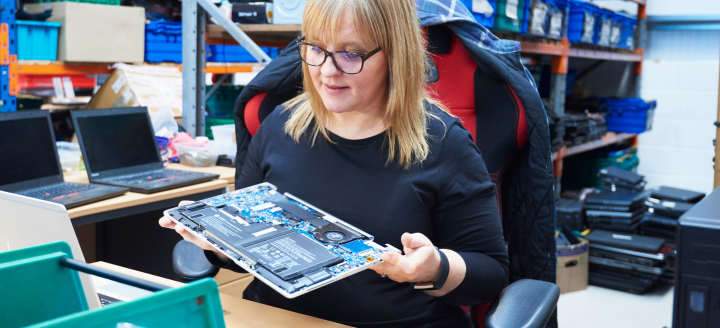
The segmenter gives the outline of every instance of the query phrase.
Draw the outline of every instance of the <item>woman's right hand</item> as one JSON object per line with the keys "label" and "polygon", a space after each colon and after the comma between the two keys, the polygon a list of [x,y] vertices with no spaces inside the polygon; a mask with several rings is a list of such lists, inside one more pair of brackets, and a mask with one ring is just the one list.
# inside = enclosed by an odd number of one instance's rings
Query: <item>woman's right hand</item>
{"label": "woman's right hand", "polygon": [[[181,235],[183,239],[192,243],[204,250],[213,251],[217,255],[220,260],[224,262],[228,262],[229,258],[220,252],[209,244],[197,238],[192,234],[186,230],[184,226],[177,224],[173,221],[167,216],[163,216],[159,221],[159,225],[165,228],[174,229],[177,233]],[[178,206],[184,206],[193,203],[193,201],[181,201]]]}

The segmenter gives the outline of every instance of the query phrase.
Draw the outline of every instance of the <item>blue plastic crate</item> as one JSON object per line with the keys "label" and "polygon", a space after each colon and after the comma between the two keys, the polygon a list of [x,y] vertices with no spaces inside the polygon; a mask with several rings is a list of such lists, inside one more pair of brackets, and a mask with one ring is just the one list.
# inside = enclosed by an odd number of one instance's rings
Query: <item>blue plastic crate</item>
{"label": "blue plastic crate", "polygon": [[635,29],[637,25],[637,18],[619,14],[620,18],[621,28],[620,40],[618,46],[620,48],[634,50],[634,39]]}
{"label": "blue plastic crate", "polygon": [[604,46],[610,46],[609,40],[612,26],[612,19],[614,15],[613,11],[603,8],[598,7],[596,11],[595,28],[593,38],[593,44]]}
{"label": "blue plastic crate", "polygon": [[472,14],[476,21],[481,25],[489,29],[494,26],[496,7],[496,0],[485,0],[492,10],[492,12],[489,16],[485,14],[490,10],[485,6],[486,12],[476,12],[472,10],[474,9],[478,10],[483,8],[473,8],[473,0],[460,0],[468,9]]}
{"label": "blue plastic crate", "polygon": [[595,26],[599,9],[596,5],[578,0],[572,0],[570,3],[570,13],[568,31],[568,38],[571,43],[578,43],[582,42],[584,43],[593,44],[593,40],[595,35]]}
{"label": "blue plastic crate", "polygon": [[607,106],[606,119],[609,131],[631,133],[640,133],[651,130],[654,116],[654,112],[656,105],[655,101],[648,103],[639,98],[632,98],[610,99],[607,98],[599,100]]}
{"label": "blue plastic crate", "polygon": [[524,14],[520,33],[524,34],[528,33],[529,24],[530,16],[530,9],[531,5],[534,1],[530,0],[526,0],[524,4]]}
{"label": "blue plastic crate", "polygon": [[182,23],[176,22],[172,22],[160,20],[146,22],[145,33],[145,61],[152,63],[169,62],[182,63]]}
{"label": "blue plastic crate", "polygon": [[[565,16],[568,14],[568,10],[570,5],[570,0],[545,0],[549,7],[548,15],[549,25],[548,23],[547,38],[558,39],[558,40],[562,38],[562,34],[565,29]],[[553,17],[558,14],[559,21],[553,22]]]}
{"label": "blue plastic crate", "polygon": [[[244,47],[236,45],[208,45],[207,52],[208,56],[206,61],[210,62],[258,62]],[[279,53],[279,48],[260,47],[271,59],[275,59]]]}
{"label": "blue plastic crate", "polygon": [[58,38],[58,30],[62,23],[52,22],[24,21],[16,21],[17,32],[18,60],[48,60],[53,61],[57,60]]}

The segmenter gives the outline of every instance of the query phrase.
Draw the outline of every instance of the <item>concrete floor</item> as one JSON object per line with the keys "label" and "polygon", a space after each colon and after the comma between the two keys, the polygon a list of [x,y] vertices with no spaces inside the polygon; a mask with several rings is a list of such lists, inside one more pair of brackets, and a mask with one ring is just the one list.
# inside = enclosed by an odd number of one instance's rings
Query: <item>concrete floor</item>
{"label": "concrete floor", "polygon": [[587,290],[561,294],[558,306],[558,319],[560,328],[572,328],[576,327],[589,328],[605,328],[609,327],[618,328],[672,328],[673,298],[673,286],[662,286],[644,295],[637,295],[594,286],[589,286]]}

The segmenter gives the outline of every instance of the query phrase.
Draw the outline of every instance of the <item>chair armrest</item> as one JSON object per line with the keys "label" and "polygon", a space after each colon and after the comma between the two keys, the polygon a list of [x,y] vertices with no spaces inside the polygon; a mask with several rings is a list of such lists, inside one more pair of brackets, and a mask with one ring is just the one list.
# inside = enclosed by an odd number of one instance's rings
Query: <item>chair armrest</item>
{"label": "chair armrest", "polygon": [[560,293],[559,287],[555,284],[537,280],[524,279],[515,282],[503,290],[486,311],[484,322],[486,328],[514,327],[535,328],[540,328],[544,327],[556,308]]}
{"label": "chair armrest", "polygon": [[186,282],[193,281],[207,277],[214,277],[219,272],[219,268],[212,265],[206,258],[203,250],[194,244],[184,240],[180,240],[175,246],[173,252],[173,268],[175,272],[180,278]]}

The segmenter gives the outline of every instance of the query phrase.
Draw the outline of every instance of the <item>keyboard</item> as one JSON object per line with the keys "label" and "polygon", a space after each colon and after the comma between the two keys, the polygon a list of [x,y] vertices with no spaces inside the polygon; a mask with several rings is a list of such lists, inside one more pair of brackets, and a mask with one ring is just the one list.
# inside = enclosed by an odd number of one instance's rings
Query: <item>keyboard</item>
{"label": "keyboard", "polygon": [[121,300],[102,294],[98,293],[98,296],[100,300],[102,306],[106,306],[114,303],[121,302],[123,302]]}
{"label": "keyboard", "polygon": [[20,193],[18,194],[37,199],[50,199],[55,200],[68,196],[73,196],[80,192],[99,188],[99,185],[87,184],[63,183],[59,184],[35,189]]}
{"label": "keyboard", "polygon": [[116,184],[122,184],[127,185],[138,184],[150,181],[154,181],[162,179],[166,179],[179,177],[191,174],[194,172],[171,170],[166,170],[162,169],[164,170],[159,170],[146,172],[130,175],[126,175],[121,177],[111,178],[103,181],[106,182]]}

